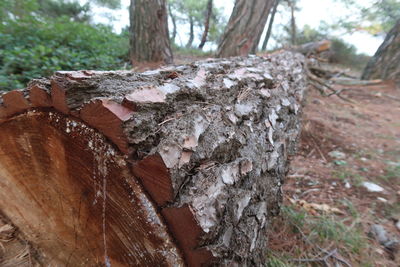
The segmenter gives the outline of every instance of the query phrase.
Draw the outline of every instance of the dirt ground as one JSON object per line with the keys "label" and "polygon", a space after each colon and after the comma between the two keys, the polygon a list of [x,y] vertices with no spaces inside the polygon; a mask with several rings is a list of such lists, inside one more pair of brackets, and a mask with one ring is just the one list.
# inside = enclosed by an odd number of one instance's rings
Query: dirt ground
{"label": "dirt ground", "polygon": [[[298,155],[292,159],[290,172],[284,185],[285,206],[283,214],[274,221],[270,236],[271,254],[277,260],[269,262],[269,266],[298,266],[302,265],[331,266],[400,266],[400,256],[398,243],[392,248],[386,248],[378,243],[369,233],[372,225],[377,224],[383,226],[392,240],[400,240],[400,228],[395,226],[400,218],[400,90],[388,82],[372,86],[336,86],[336,89],[346,88],[341,95],[352,102],[344,101],[336,96],[324,97],[315,89],[310,89],[304,112],[303,128]],[[383,192],[369,192],[362,182],[371,182],[382,187]],[[326,225],[319,230],[318,225]],[[311,234],[319,236],[309,238]],[[348,240],[352,235],[354,240]]]}

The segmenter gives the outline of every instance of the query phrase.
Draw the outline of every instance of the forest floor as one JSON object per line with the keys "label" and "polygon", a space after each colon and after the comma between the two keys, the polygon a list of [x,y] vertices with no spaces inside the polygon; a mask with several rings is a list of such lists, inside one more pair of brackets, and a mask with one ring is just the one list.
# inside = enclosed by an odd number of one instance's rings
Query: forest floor
{"label": "forest floor", "polygon": [[[400,266],[400,181],[400,90],[391,84],[384,83],[372,86],[347,86],[341,95],[352,101],[352,103],[342,100],[336,96],[324,97],[315,89],[309,89],[303,116],[303,127],[298,154],[292,159],[290,171],[284,185],[284,205],[280,216],[274,219],[270,232],[270,246],[268,266]],[[372,228],[381,236],[381,245],[373,233]],[[344,86],[336,86],[337,90]]]}

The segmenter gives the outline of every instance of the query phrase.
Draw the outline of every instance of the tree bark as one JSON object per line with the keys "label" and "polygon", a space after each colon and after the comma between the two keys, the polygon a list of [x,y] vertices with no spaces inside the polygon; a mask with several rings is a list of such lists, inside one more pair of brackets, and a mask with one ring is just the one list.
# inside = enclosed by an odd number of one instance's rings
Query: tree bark
{"label": "tree bark", "polygon": [[168,30],[168,17],[166,7],[166,0],[131,0],[130,9],[130,51],[132,63],[134,66],[139,63],[152,63],[156,65],[164,63],[169,65],[173,60]]}
{"label": "tree bark", "polygon": [[194,37],[194,21],[192,16],[190,14],[189,17],[189,27],[190,25],[189,37],[188,41],[186,45],[186,48],[191,48],[193,43]]}
{"label": "tree bark", "polygon": [[198,48],[202,50],[207,40],[207,36],[209,31],[210,21],[210,20],[212,13],[213,2],[212,0],[208,0],[204,24],[204,30],[202,36],[201,41]]}
{"label": "tree bark", "polygon": [[266,23],[268,15],[276,0],[236,0],[235,5],[227,26],[218,47],[217,52],[217,57],[243,56],[255,51]]}
{"label": "tree bark", "polygon": [[281,186],[288,169],[288,155],[294,154],[300,128],[299,120],[306,82],[303,55],[284,52],[264,58],[256,57],[225,60],[212,60],[140,73],[125,71],[98,72],[91,71],[58,72],[49,79],[34,80],[26,90],[9,92],[3,95],[0,105],[0,211],[19,229],[38,252],[38,259],[46,266],[68,265],[145,266],[198,266],[214,264],[218,266],[262,266],[265,262],[267,239],[266,232],[271,216],[278,213],[282,197]]}
{"label": "tree bark", "polygon": [[271,35],[272,29],[273,24],[274,20],[278,5],[280,0],[276,0],[275,3],[275,4],[271,13],[270,19],[266,35],[262,45],[262,51],[265,51],[267,47],[268,42]]}
{"label": "tree bark", "polygon": [[391,80],[395,81],[397,85],[400,85],[400,23],[400,19],[396,24],[390,31],[387,35],[385,39],[374,55],[370,60],[367,65],[362,75],[362,79],[376,79]]}

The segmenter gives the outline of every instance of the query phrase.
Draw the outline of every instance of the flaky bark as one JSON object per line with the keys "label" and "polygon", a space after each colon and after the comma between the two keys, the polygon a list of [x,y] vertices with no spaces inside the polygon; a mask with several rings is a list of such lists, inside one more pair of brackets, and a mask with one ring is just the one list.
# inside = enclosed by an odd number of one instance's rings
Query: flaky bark
{"label": "flaky bark", "polygon": [[362,75],[362,79],[376,79],[391,80],[395,81],[397,85],[400,85],[400,23],[400,19],[387,35],[384,41],[378,49],[375,54],[370,60],[367,65]]}
{"label": "flaky bark", "polygon": [[243,56],[255,51],[258,45],[262,32],[264,28],[270,11],[276,0],[236,0],[235,5],[227,26],[218,47],[217,54],[218,57]]}
{"label": "flaky bark", "polygon": [[166,7],[166,0],[131,0],[130,9],[130,52],[132,63],[135,67],[137,63],[149,62],[150,63],[164,63],[168,64],[172,63],[173,59],[168,30],[168,17]]}
{"label": "flaky bark", "polygon": [[49,79],[33,81],[27,90],[5,93],[0,108],[0,175],[4,186],[0,187],[0,209],[27,237],[33,246],[43,253],[41,260],[45,264],[77,266],[84,263],[91,267],[96,264],[118,266],[182,266],[184,262],[188,265],[262,266],[265,262],[267,239],[266,232],[271,216],[278,213],[282,197],[281,186],[288,168],[288,155],[293,154],[299,134],[301,106],[306,85],[303,55],[284,52],[264,58],[256,57],[201,61],[190,65],[171,67],[142,73],[81,71],[73,72],[58,72]]}

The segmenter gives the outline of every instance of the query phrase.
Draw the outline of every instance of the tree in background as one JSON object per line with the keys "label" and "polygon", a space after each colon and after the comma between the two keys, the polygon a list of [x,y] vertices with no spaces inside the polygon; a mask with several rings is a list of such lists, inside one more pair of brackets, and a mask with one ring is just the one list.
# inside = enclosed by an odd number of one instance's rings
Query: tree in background
{"label": "tree in background", "polygon": [[296,41],[297,29],[295,15],[294,15],[297,8],[296,9],[297,0],[286,0],[285,2],[287,3],[290,9],[291,16],[290,25],[290,37],[291,45],[293,45],[293,46],[297,44]]}
{"label": "tree in background", "polygon": [[[222,10],[216,8],[211,0],[168,0],[168,9],[170,18],[172,23],[171,40],[173,44],[176,44],[177,30],[177,26],[189,28],[188,40],[186,43],[185,47],[189,49],[193,49],[193,43],[195,43],[198,37],[199,43],[198,49],[203,49],[206,42],[213,42],[217,41],[222,33],[221,29],[225,24]],[[201,31],[201,35],[197,36],[196,33],[200,33]]]}
{"label": "tree in background", "polygon": [[130,9],[130,54],[133,65],[146,62],[150,63],[159,64],[165,63],[168,64],[172,63],[173,59],[168,30],[168,18],[166,4],[166,0],[131,0]]}
{"label": "tree in background", "polygon": [[206,2],[205,0],[172,0],[168,1],[168,7],[170,14],[171,20],[173,24],[173,29],[172,40],[175,40],[176,34],[177,22],[188,24],[189,28],[189,36],[188,40],[186,44],[186,48],[191,48],[193,44],[195,37],[195,27],[201,26],[203,22],[202,20],[204,16],[203,13],[205,8]]}
{"label": "tree in background", "polygon": [[278,6],[280,2],[280,0],[276,0],[273,8],[269,17],[270,17],[268,27],[265,38],[264,39],[262,46],[262,50],[265,51],[267,47],[267,45],[271,35],[273,23],[274,23],[275,15],[277,11]]}
{"label": "tree in background", "polygon": [[362,79],[388,79],[396,81],[397,84],[400,85],[400,18],[387,35],[385,39],[374,55],[368,63],[362,75]]}
{"label": "tree in background", "polygon": [[276,0],[236,0],[233,11],[220,42],[217,51],[217,57],[239,56],[238,55],[244,56],[250,53],[254,53],[257,47],[267,20],[270,11],[274,5]]}
{"label": "tree in background", "polygon": [[209,31],[210,21],[212,14],[213,1],[212,0],[208,0],[207,2],[207,6],[205,14],[204,27],[204,29],[198,49],[203,49],[204,46],[206,42],[208,33]]}

